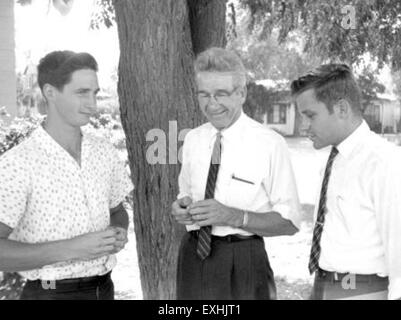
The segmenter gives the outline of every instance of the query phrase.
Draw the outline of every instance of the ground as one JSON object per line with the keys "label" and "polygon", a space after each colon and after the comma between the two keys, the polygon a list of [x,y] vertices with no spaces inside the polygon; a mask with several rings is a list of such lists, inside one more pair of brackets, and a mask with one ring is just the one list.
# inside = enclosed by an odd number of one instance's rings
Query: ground
{"label": "ground", "polygon": [[[329,150],[318,151],[314,150],[309,140],[305,138],[287,138],[290,151],[302,206],[302,221],[300,230],[296,235],[271,238],[265,238],[266,248],[276,279],[278,299],[289,299],[294,300],[307,299],[311,290],[312,279],[308,272],[307,267],[312,235],[313,205],[319,185],[319,174],[325,163]],[[116,299],[142,299],[142,295],[136,251],[135,236],[131,220],[129,236],[130,241],[127,246],[118,256],[118,265],[113,272],[113,279],[115,283]]]}

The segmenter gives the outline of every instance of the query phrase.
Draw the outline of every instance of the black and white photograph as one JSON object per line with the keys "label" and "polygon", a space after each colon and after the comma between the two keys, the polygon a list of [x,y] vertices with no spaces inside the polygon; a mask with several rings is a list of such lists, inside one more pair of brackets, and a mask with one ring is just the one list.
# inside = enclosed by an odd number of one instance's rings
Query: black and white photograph
{"label": "black and white photograph", "polygon": [[[0,0],[0,300],[113,300],[158,301],[142,310],[152,319],[219,317],[233,319],[252,311],[244,301],[288,300],[401,300],[401,0]],[[256,306],[269,309],[269,301]]]}

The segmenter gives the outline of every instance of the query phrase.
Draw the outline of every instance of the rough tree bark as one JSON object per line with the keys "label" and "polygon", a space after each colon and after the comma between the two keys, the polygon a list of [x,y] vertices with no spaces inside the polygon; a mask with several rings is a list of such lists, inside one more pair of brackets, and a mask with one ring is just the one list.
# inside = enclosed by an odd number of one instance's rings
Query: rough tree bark
{"label": "rough tree bark", "polygon": [[191,30],[193,49],[195,55],[203,51],[212,46],[226,47],[226,0],[188,0],[189,11]]}
{"label": "rough tree bark", "polygon": [[[130,166],[135,186],[134,197],[134,219],[138,257],[144,299],[175,299],[176,264],[179,242],[185,229],[176,224],[170,216],[171,203],[175,200],[178,190],[178,182],[179,164],[168,162],[176,158],[177,151],[174,145],[166,153],[167,164],[149,164],[145,154],[154,141],[147,142],[145,137],[150,130],[157,128],[163,130],[167,138],[167,149],[176,137],[174,132],[169,132],[169,121],[177,121],[178,132],[185,128],[192,128],[204,121],[194,99],[193,59],[194,55],[192,40],[197,39],[202,45],[195,44],[195,48],[202,48],[212,45],[225,45],[225,33],[219,32],[219,39],[212,35],[217,30],[223,30],[226,19],[221,20],[222,15],[213,14],[214,19],[219,20],[209,26],[196,22],[190,24],[189,5],[186,0],[131,0],[114,0],[120,47],[119,77],[118,86],[122,122],[126,137]],[[226,1],[210,1],[206,12],[225,11],[220,3]],[[195,38],[191,33],[191,26],[203,25],[203,32],[199,32]],[[203,19],[205,15],[194,15]]]}

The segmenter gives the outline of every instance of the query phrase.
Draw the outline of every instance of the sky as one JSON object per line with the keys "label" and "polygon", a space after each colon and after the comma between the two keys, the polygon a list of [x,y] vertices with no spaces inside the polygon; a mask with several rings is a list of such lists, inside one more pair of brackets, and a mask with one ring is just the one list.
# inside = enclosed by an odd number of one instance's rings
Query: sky
{"label": "sky", "polygon": [[90,30],[90,26],[91,16],[94,9],[94,0],[75,0],[73,7],[68,15],[63,16],[52,6],[48,7],[48,0],[33,0],[31,5],[23,6],[15,4],[16,53],[16,64],[17,72],[22,72],[30,62],[36,66],[41,58],[47,53],[56,50],[71,50],[79,52],[83,51],[91,53],[96,59],[99,65],[99,79],[101,87],[106,88],[111,87],[115,87],[116,83],[111,78],[111,76],[118,65],[119,53],[118,34],[115,26],[109,29],[103,27],[99,30]]}

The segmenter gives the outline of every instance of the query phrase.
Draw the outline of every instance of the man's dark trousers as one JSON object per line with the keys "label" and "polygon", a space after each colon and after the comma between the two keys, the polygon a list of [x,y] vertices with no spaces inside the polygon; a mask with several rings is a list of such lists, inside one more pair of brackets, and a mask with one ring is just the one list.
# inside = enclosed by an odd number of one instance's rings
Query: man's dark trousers
{"label": "man's dark trousers", "polygon": [[61,280],[54,283],[46,281],[42,282],[41,280],[31,281],[27,281],[20,298],[22,300],[114,300],[114,287],[110,271],[107,275],[82,278]]}
{"label": "man's dark trousers", "polygon": [[257,236],[244,240],[240,239],[235,236],[219,237],[213,236],[212,241],[211,255],[202,261],[196,253],[197,243],[196,232],[192,231],[184,236],[180,247],[178,263],[177,278],[177,299],[182,300],[268,300],[276,298],[276,291],[273,272],[270,266],[269,261],[264,246],[263,238]]}

